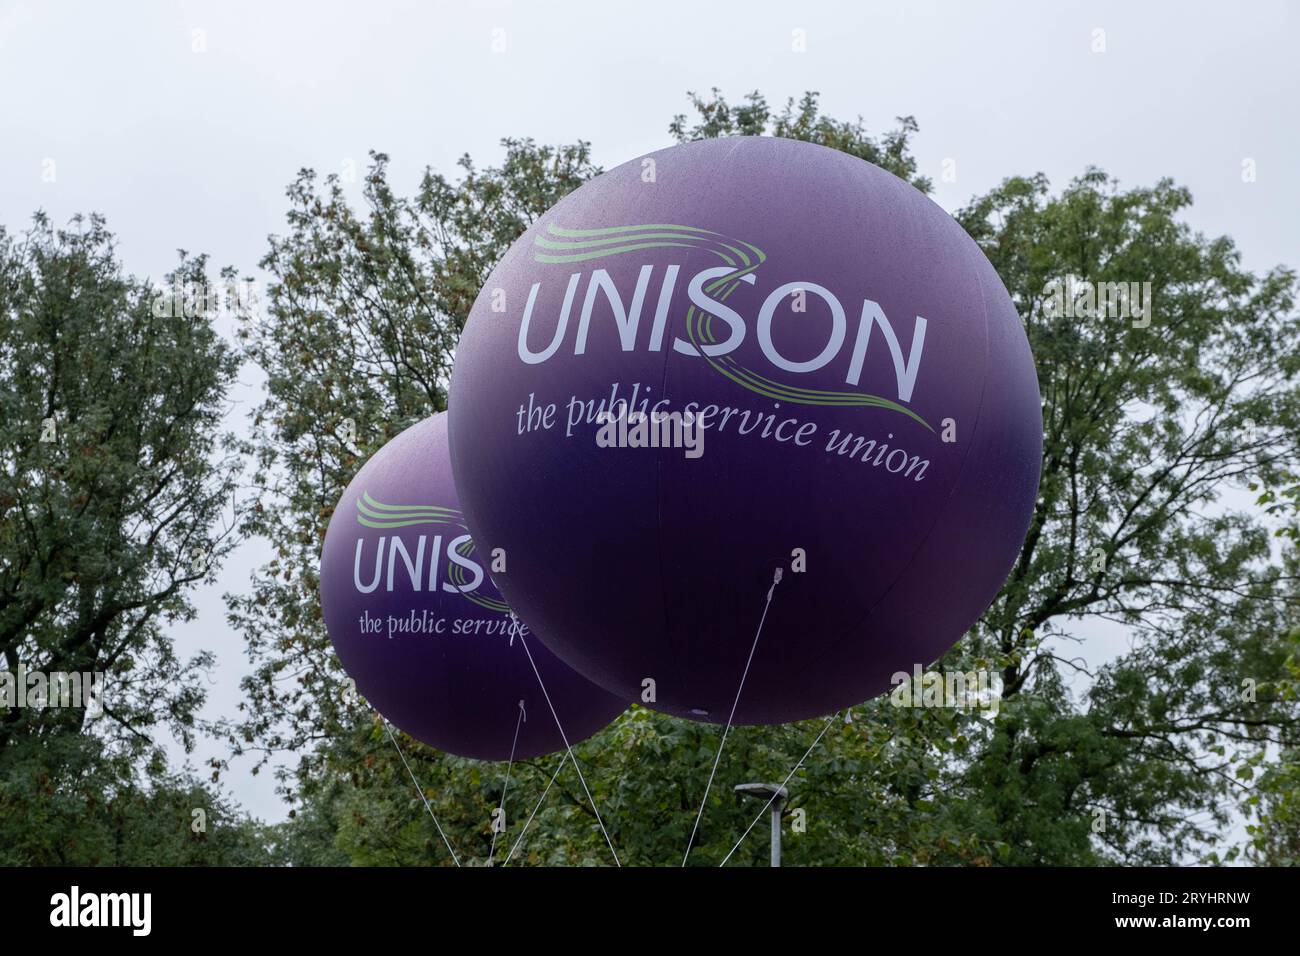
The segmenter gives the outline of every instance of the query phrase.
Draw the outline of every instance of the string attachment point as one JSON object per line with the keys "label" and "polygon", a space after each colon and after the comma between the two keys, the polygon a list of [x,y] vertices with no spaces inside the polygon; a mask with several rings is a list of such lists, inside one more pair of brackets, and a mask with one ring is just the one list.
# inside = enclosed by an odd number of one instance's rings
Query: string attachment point
{"label": "string attachment point", "polygon": [[775,568],[772,586],[769,589],[767,596],[768,601],[770,601],[776,585],[779,584],[782,579],[783,571],[782,567],[778,566]]}

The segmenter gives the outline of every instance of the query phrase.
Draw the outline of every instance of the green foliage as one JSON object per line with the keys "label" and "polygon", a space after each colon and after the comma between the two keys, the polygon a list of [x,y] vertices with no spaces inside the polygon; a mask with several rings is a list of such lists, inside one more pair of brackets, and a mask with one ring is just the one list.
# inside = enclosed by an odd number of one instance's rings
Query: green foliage
{"label": "green foliage", "polygon": [[918,176],[916,159],[909,151],[910,138],[919,128],[913,116],[897,117],[898,127],[877,139],[869,135],[860,116],[853,122],[839,121],[821,114],[818,92],[806,92],[797,104],[790,98],[780,113],[773,113],[765,98],[757,90],[746,95],[743,106],[730,105],[715,87],[707,99],[694,93],[688,94],[696,114],[694,123],[688,127],[686,114],[676,115],[668,128],[678,143],[707,138],[764,135],[806,141],[844,152],[874,164],[909,182],[923,192],[929,193],[933,185],[928,177]]}
{"label": "green foliage", "polygon": [[[914,712],[890,706],[887,699],[863,705],[849,723],[841,716],[780,727],[733,727],[690,856],[691,865],[757,865],[767,861],[768,819],[761,802],[736,798],[732,785],[754,779],[781,781],[822,730],[821,744],[791,779],[783,857],[791,866],[831,863],[992,865],[1007,849],[972,832],[962,820],[946,818],[919,793],[939,775],[939,765],[908,737],[922,732]],[[608,865],[614,861],[576,773],[561,754],[512,764],[506,789],[507,764],[470,761],[433,751],[403,736],[400,744],[461,865]],[[299,865],[341,857],[359,865],[453,865],[450,855],[377,717],[364,716],[324,747],[312,778],[302,781],[303,810],[283,830],[289,861]],[[680,866],[721,733],[719,727],[675,720],[634,705],[605,731],[573,748],[622,865]],[[984,733],[981,718],[945,712],[935,752],[969,755],[972,739]],[[505,788],[506,827],[493,844],[492,814]],[[748,838],[736,848],[742,834],[761,815]]]}
{"label": "green foliage", "polygon": [[[1243,803],[1255,821],[1247,826],[1250,839],[1246,851],[1247,859],[1265,865],[1300,866],[1300,734],[1294,727],[1279,739],[1275,760],[1259,759],[1245,767],[1252,777],[1258,774],[1258,783]],[[1271,514],[1288,516],[1289,520],[1278,531],[1279,536],[1289,540],[1290,545],[1284,556],[1284,564],[1295,582],[1300,578],[1300,519],[1300,485],[1293,485],[1275,494],[1267,492],[1259,498]],[[1284,668],[1273,689],[1277,696],[1295,705],[1300,699],[1300,585],[1293,584],[1287,618],[1291,628]]]}
{"label": "green foliage", "polygon": [[[185,777],[169,776],[154,731],[165,730],[192,747],[210,654],[179,660],[163,625],[194,618],[187,591],[212,575],[233,542],[232,497],[239,468],[219,430],[227,390],[240,359],[217,335],[207,314],[185,316],[185,305],[120,272],[109,232],[99,217],[74,219],[67,229],[56,229],[40,214],[30,231],[16,238],[0,230],[0,652],[4,671],[105,673],[103,715],[94,720],[86,707],[5,706],[0,712],[0,863],[234,862],[248,859],[253,843],[245,821],[211,831],[202,847],[190,844],[190,809],[209,806],[217,819],[236,821],[235,811]],[[207,283],[205,259],[183,257],[167,284]]]}
{"label": "green foliage", "polygon": [[45,741],[26,739],[8,745],[0,778],[0,866],[233,866],[264,865],[273,861],[266,829],[242,813],[225,795],[184,774],[168,773],[160,756],[140,772],[128,758],[106,758],[97,740],[89,735],[67,734]]}
{"label": "green foliage", "polygon": [[[957,215],[994,263],[1026,322],[1044,398],[1045,442],[1040,502],[1019,562],[976,636],[976,647],[1012,658],[1003,675],[1007,691],[1022,700],[1000,724],[1000,760],[985,763],[972,781],[986,797],[1001,794],[1000,829],[1017,845],[1036,848],[1035,829],[1086,811],[1104,814],[1107,825],[1096,837],[1112,859],[1162,863],[1210,846],[1246,786],[1233,770],[1294,732],[1298,711],[1276,688],[1286,655],[1286,606],[1295,578],[1271,563],[1267,530],[1256,517],[1220,506],[1225,491],[1283,475],[1296,461],[1300,325],[1294,315],[1296,274],[1282,267],[1260,277],[1242,271],[1232,241],[1197,236],[1177,218],[1192,197],[1169,181],[1124,192],[1100,171],[1090,170],[1053,199],[1043,177],[1013,178]],[[1054,317],[1044,306],[1045,284],[1068,273],[1098,282],[1150,281],[1154,291],[1151,319]],[[1060,679],[1078,666],[1058,656],[1067,621],[1086,615],[1115,622],[1127,628],[1133,648],[1099,671],[1083,702],[1071,703]],[[1024,862],[1054,862],[1036,850],[1013,857]],[[1051,785],[1045,795],[1025,790],[1039,776]]]}

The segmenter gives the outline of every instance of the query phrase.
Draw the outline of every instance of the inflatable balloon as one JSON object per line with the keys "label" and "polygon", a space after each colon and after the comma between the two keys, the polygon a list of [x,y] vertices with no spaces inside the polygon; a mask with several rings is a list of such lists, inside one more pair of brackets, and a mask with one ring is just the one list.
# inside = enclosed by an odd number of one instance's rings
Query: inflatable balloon
{"label": "inflatable balloon", "polygon": [[574,673],[543,647],[522,623],[513,623],[464,526],[450,470],[445,415],[438,414],[406,430],[380,449],[361,469],[346,490],[331,519],[323,548],[320,591],[325,622],[338,656],[362,696],[400,729],[432,746],[462,756],[491,760],[527,759],[565,747],[522,642],[526,642],[570,744],[587,737],[607,725],[627,704]]}
{"label": "inflatable balloon", "polygon": [[619,167],[585,184],[546,213],[509,249],[480,292],[458,347],[450,394],[450,450],[469,528],[482,548],[503,549],[509,564],[493,580],[545,645],[578,671],[616,693],[679,716],[725,723],[744,674],[737,723],[784,722],[833,712],[889,689],[892,675],[932,662],[965,633],[994,599],[1022,544],[1036,499],[1042,440],[1040,397],[1032,357],[1014,305],[985,256],[949,215],[909,184],[853,156],[796,140],[744,137],[681,144]]}

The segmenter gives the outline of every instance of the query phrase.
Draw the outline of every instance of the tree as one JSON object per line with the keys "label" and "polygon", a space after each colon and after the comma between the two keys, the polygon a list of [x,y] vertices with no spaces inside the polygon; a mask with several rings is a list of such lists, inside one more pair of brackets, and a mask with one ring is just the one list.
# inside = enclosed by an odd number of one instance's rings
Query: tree
{"label": "tree", "polygon": [[773,112],[765,97],[756,91],[747,94],[742,105],[730,105],[716,87],[708,99],[692,92],[687,95],[696,114],[695,123],[688,125],[686,114],[676,114],[669,126],[669,132],[678,143],[728,136],[752,136],[763,135],[800,140],[839,150],[876,165],[909,182],[921,192],[930,193],[932,186],[930,178],[917,175],[917,162],[910,152],[910,138],[920,128],[912,115],[896,117],[897,127],[877,138],[870,136],[861,116],[852,122],[836,120],[821,113],[818,93],[806,92],[796,107],[793,100],[788,101],[779,114]]}
{"label": "tree", "polygon": [[[184,256],[163,295],[122,272],[103,219],[79,217],[60,230],[38,213],[30,230],[17,238],[0,229],[0,648],[7,691],[0,720],[0,817],[21,831],[6,829],[7,859],[40,862],[130,859],[121,842],[140,833],[123,813],[165,793],[140,789],[147,781],[194,795],[191,784],[165,774],[155,730],[166,729],[192,748],[209,654],[180,661],[163,625],[193,619],[188,590],[211,575],[233,543],[232,497],[239,464],[220,432],[226,392],[240,359],[215,333],[211,317],[175,289],[207,289],[206,260]],[[104,675],[102,706],[55,706],[66,701],[20,693],[19,673]],[[99,849],[74,846],[91,829]],[[70,825],[75,809],[94,818]]]}
{"label": "tree", "polygon": [[0,866],[171,866],[264,865],[278,859],[271,851],[272,836],[267,829],[240,811],[224,793],[186,773],[169,773],[160,753],[152,756],[142,769],[127,754],[106,754],[99,739],[90,734],[65,734],[43,740],[26,738],[9,744],[0,776]]}
{"label": "tree", "polygon": [[[1281,627],[1290,575],[1270,560],[1266,531],[1256,517],[1223,507],[1225,489],[1295,468],[1299,357],[1294,272],[1246,273],[1230,240],[1197,236],[1179,219],[1191,196],[1171,183],[1127,190],[1091,169],[1054,197],[1044,177],[1011,178],[956,216],[995,264],[1022,314],[1039,366],[1046,426],[1042,496],[1018,563],[992,609],[940,664],[946,671],[996,670],[1004,684],[1000,712],[902,707],[886,696],[832,718],[779,728],[733,728],[695,843],[692,862],[721,863],[758,810],[731,797],[733,783],[783,777],[818,740],[792,781],[792,813],[789,863],[941,864],[1163,862],[1208,855],[1263,756],[1297,726],[1296,704],[1277,691],[1288,651]],[[250,446],[261,464],[264,507],[249,529],[272,540],[277,558],[255,576],[253,595],[231,598],[232,620],[243,629],[259,671],[247,686],[250,710],[231,735],[238,748],[301,754],[285,786],[311,825],[290,824],[304,858],[342,852],[355,862],[451,862],[374,714],[345,704],[316,599],[319,547],[330,510],[363,457],[416,419],[443,407],[448,362],[474,293],[509,242],[554,201],[593,174],[586,145],[552,148],[507,139],[503,166],[480,172],[466,159],[456,185],[429,172],[413,201],[394,197],[379,154],[366,182],[367,219],[356,218],[332,181],[321,196],[307,172],[291,187],[290,235],[271,241],[272,308],[249,342],[250,355],[267,369],[270,392],[257,420],[268,426]],[[720,732],[634,707],[576,752],[623,863],[680,863]],[[559,759],[513,767],[511,825],[493,848],[489,820],[503,787],[504,769],[445,756],[403,738],[403,746],[457,854],[479,862],[520,837],[531,801],[544,792]],[[928,190],[909,149],[911,117],[882,137],[821,115],[815,93],[775,113],[757,92],[735,107],[716,92],[692,99],[697,121],[676,116],[669,130],[679,141],[717,135],[783,135],[819,142],[868,159]],[[518,850],[526,862],[604,863],[610,853],[571,766],[565,766]],[[1052,282],[1068,275],[1092,282],[1151,282],[1149,313],[1082,320],[1050,308]],[[1132,650],[1093,672],[1082,695],[1069,689],[1071,632],[1083,616],[1118,622],[1131,636]],[[730,861],[758,863],[766,852],[760,826]],[[338,429],[349,416],[357,426],[357,451],[347,451]]]}
{"label": "tree", "polygon": [[[1114,860],[1161,863],[1210,844],[1249,775],[1250,760],[1296,725],[1297,711],[1271,688],[1286,656],[1282,624],[1288,584],[1270,560],[1267,532],[1256,516],[1229,511],[1218,502],[1225,491],[1294,467],[1300,326],[1293,314],[1296,274],[1281,267],[1259,278],[1243,271],[1231,240],[1199,237],[1177,219],[1192,197],[1169,181],[1125,192],[1098,170],[1089,170],[1054,199],[1042,177],[1010,179],[957,217],[989,255],[1026,321],[1044,397],[1045,445],[1040,503],[1016,567],[970,646],[1000,658],[1006,695],[1017,702],[999,724],[990,759],[974,769],[971,782],[984,797],[998,831],[1029,850],[1017,859],[1048,863],[1035,835],[1093,815],[1098,845]],[[1069,622],[1087,615],[1125,625],[1134,648],[1097,672],[1095,682],[1078,706],[1065,694],[1064,677],[1075,665],[1057,655]],[[1055,316],[1044,291],[1067,274],[1104,282],[1150,282],[1153,292],[1144,315]]]}
{"label": "tree", "polygon": [[[1257,788],[1243,800],[1247,813],[1256,819],[1247,828],[1251,838],[1247,848],[1247,858],[1264,865],[1300,866],[1300,734],[1293,729],[1279,740],[1275,760],[1263,762]],[[1300,483],[1293,483],[1293,476],[1283,474],[1282,485],[1264,489],[1258,501],[1271,514],[1281,516],[1285,522],[1274,534],[1290,543],[1283,559],[1294,581],[1300,579]],[[1275,682],[1275,695],[1294,703],[1300,698],[1300,585],[1292,585],[1286,621],[1289,627],[1289,653],[1284,662],[1285,669]]]}

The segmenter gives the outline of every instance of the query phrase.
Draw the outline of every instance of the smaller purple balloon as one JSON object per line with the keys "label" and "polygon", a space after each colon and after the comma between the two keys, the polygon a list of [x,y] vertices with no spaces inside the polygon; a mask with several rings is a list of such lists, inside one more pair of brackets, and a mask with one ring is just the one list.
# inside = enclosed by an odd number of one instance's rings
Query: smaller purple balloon
{"label": "smaller purple balloon", "polygon": [[626,707],[626,703],[572,671],[541,644],[522,622],[515,622],[469,538],[452,478],[445,415],[440,413],[400,433],[369,460],[346,489],[329,524],[322,557],[320,594],[325,622],[339,658],[362,696],[397,727],[433,747],[466,757],[488,760],[525,759],[565,749],[552,707],[570,744],[597,733]]}

